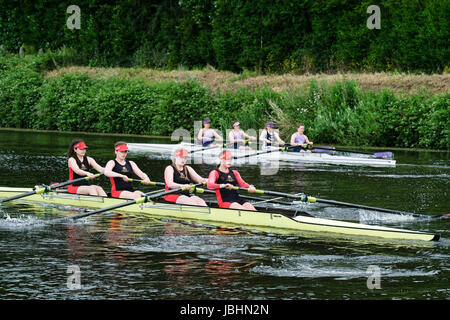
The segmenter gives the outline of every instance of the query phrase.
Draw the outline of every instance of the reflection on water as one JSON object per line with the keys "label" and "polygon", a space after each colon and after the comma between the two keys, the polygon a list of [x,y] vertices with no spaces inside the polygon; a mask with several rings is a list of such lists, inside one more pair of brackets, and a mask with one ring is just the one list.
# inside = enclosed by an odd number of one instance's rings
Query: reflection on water
{"label": "reflection on water", "polygon": [[[81,213],[77,208],[36,204],[17,201],[0,206],[0,290],[2,299],[404,299],[449,299],[450,293],[448,288],[450,248],[449,219],[421,220],[346,208],[310,204],[300,207],[316,216],[441,233],[443,239],[437,243],[396,242],[349,238],[338,239],[324,235],[281,236],[259,232],[227,229],[169,220],[108,213],[71,222],[51,225],[44,223],[54,218]],[[343,167],[323,165],[283,165],[276,176],[261,176],[257,165],[239,169],[246,180],[263,189],[304,193],[323,198],[425,214],[442,214],[448,212],[450,163],[448,154],[407,152],[396,152],[397,161],[409,164],[390,168]],[[73,136],[38,134],[0,132],[1,185],[27,187],[50,180],[63,182],[67,179],[65,151]],[[113,156],[110,147],[118,137],[88,136],[89,152],[102,165]],[[168,161],[136,156],[133,160],[156,181],[162,181],[162,172]],[[80,266],[81,290],[70,290],[67,286],[67,268],[73,265]],[[367,289],[368,267],[377,265],[381,271],[381,290]],[[205,176],[211,171],[212,166],[196,166],[196,171]],[[137,142],[149,142],[147,138],[132,138]],[[98,181],[108,190],[107,179]]]}
{"label": "reflection on water", "polygon": [[[348,240],[323,238],[310,238],[257,235],[240,231],[205,228],[156,219],[133,217],[128,218],[118,214],[107,214],[84,219],[75,223],[55,225],[43,225],[31,213],[14,216],[13,212],[2,212],[3,216],[0,222],[0,234],[3,242],[8,244],[0,249],[3,262],[0,266],[0,271],[9,275],[2,280],[6,285],[6,298],[114,298],[127,299],[146,298],[150,299],[269,298],[316,299],[331,298],[355,298],[360,299],[374,297],[371,290],[352,290],[347,288],[364,287],[367,276],[367,268],[371,265],[378,265],[382,271],[384,290],[378,296],[403,297],[396,289],[398,283],[411,287],[425,287],[439,289],[429,291],[430,298],[448,298],[446,284],[437,280],[448,275],[449,244],[448,240],[435,244],[402,242],[398,243]],[[78,265],[81,270],[81,290],[68,290],[66,286],[67,277],[66,270],[69,265]],[[42,207],[39,216],[49,219],[71,213],[60,209]],[[422,290],[404,293],[404,297],[422,298]],[[344,293],[343,283],[348,286]],[[300,279],[309,279],[306,283]]]}

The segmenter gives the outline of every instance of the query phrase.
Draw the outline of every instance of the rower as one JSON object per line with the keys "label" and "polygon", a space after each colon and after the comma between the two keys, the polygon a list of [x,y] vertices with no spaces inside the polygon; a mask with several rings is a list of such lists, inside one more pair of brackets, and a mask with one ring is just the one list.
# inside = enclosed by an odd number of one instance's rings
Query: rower
{"label": "rower", "polygon": [[232,144],[234,149],[240,149],[249,150],[251,149],[249,145],[248,146],[248,141],[244,140],[244,138],[248,140],[256,140],[256,137],[252,136],[250,136],[240,129],[240,123],[237,121],[233,121],[232,125],[233,129],[229,133],[229,140],[231,144]]}
{"label": "rower", "polygon": [[267,122],[264,129],[263,131],[262,129],[259,139],[262,144],[261,149],[264,150],[275,150],[279,148],[275,146],[274,145],[275,142],[279,144],[280,145],[285,145],[285,142],[279,137],[278,133],[273,130],[274,126],[274,122]]}
{"label": "rower", "polygon": [[225,151],[220,154],[220,163],[217,168],[210,173],[207,185],[208,189],[215,190],[219,208],[227,208],[243,210],[249,210],[256,211],[255,207],[250,203],[240,197],[238,193],[234,188],[237,186],[244,188],[248,188],[250,193],[252,193],[256,190],[254,186],[249,184],[244,181],[236,170],[231,169],[233,155],[230,151]]}
{"label": "rower", "polygon": [[[88,171],[91,167],[100,173],[104,173],[104,168],[101,166],[91,157],[86,156],[86,149],[88,148],[84,141],[80,139],[74,139],[70,145],[67,154],[68,158],[69,180],[73,180],[78,179],[84,176],[88,176],[90,178],[94,178],[94,174]],[[90,185],[89,180],[84,180],[69,185],[67,189],[69,193],[76,194],[80,194],[106,197],[107,195],[101,186],[95,185]]]}
{"label": "rower", "polygon": [[197,137],[199,141],[201,141],[203,147],[210,147],[217,146],[219,145],[213,143],[216,139],[219,141],[223,141],[223,139],[214,129],[210,129],[210,120],[208,119],[204,119],[202,123],[202,128],[199,132]]}
{"label": "rower", "polygon": [[105,167],[104,174],[110,178],[111,186],[111,196],[115,198],[133,199],[137,199],[143,196],[145,194],[139,190],[135,190],[129,180],[132,178],[133,173],[142,179],[144,184],[150,184],[150,180],[146,173],[141,171],[134,161],[130,161],[126,159],[128,151],[127,143],[121,141],[114,144],[116,159],[108,161]]}
{"label": "rower", "polygon": [[187,150],[183,149],[176,149],[171,165],[167,166],[164,172],[165,186],[166,184],[165,190],[174,189],[178,189],[184,187],[188,189],[186,190],[164,196],[164,200],[179,204],[184,204],[200,206],[207,206],[204,200],[197,196],[192,194],[195,190],[190,190],[196,186],[191,185],[191,182],[198,183],[206,183],[207,179],[198,175],[192,167],[186,165],[189,154]]}
{"label": "rower", "polygon": [[305,128],[304,124],[301,123],[297,125],[297,132],[293,134],[292,134],[290,143],[292,147],[296,147],[292,149],[297,152],[306,152],[310,153],[312,151],[307,148],[311,148],[313,144],[304,133]]}

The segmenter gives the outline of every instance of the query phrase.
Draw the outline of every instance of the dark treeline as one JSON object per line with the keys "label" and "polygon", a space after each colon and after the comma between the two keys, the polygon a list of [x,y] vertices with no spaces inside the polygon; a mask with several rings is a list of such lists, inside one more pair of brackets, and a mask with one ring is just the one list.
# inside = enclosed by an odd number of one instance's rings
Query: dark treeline
{"label": "dark treeline", "polygon": [[[40,50],[53,50],[65,47],[76,49],[79,56],[79,63],[94,66],[134,66],[169,69],[183,66],[187,68],[202,67],[209,65],[219,69],[237,72],[248,70],[270,73],[296,72],[377,71],[441,72],[449,69],[450,53],[450,0],[386,0],[382,1],[316,0],[250,0],[134,0],[124,1],[85,0],[69,1],[52,0],[22,1],[0,0],[0,45],[10,52],[18,52],[21,46],[29,53]],[[74,3],[81,8],[81,29],[69,30],[66,23],[71,14],[66,9]],[[381,29],[369,29],[365,23],[372,13],[367,13],[367,8],[374,4],[381,8]]]}

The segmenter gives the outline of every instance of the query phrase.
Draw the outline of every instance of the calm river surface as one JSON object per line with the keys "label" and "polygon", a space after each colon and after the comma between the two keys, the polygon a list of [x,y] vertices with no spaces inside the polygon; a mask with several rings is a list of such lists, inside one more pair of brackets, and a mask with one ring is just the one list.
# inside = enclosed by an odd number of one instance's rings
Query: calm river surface
{"label": "calm river surface", "polygon": [[[125,217],[110,213],[90,217],[74,222],[46,226],[44,220],[79,213],[79,209],[15,201],[0,205],[0,299],[300,299],[450,299],[449,233],[450,219],[430,220],[407,219],[397,216],[309,204],[306,210],[319,217],[340,218],[365,223],[440,233],[442,239],[436,243],[370,241],[355,238],[337,239],[325,236],[313,237],[282,236],[235,230],[226,230],[140,217]],[[303,164],[281,165],[276,175],[261,175],[261,166],[251,165],[239,168],[244,179],[262,189],[290,192],[302,192],[316,197],[432,215],[449,213],[450,169],[450,153],[395,151],[396,168],[380,168]],[[0,129],[0,186],[26,187],[68,179],[66,150],[73,137],[83,137],[89,147],[88,153],[102,165],[114,157],[112,145],[118,140],[130,142],[169,143],[169,140],[135,137],[8,131]],[[144,155],[128,155],[155,181],[163,181],[163,171],[169,160],[150,159]],[[70,266],[79,266],[81,289],[67,287]],[[380,289],[368,289],[368,277],[374,274],[374,265],[380,272]],[[213,167],[192,164],[198,172],[205,177]],[[99,183],[109,190],[108,180],[101,178]]]}

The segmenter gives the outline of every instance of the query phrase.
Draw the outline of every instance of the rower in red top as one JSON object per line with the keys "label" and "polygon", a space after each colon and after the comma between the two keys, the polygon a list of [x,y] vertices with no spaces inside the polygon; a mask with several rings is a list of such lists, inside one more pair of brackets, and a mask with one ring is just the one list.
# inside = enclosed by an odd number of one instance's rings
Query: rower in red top
{"label": "rower in red top", "polygon": [[236,170],[231,169],[233,154],[228,151],[223,151],[220,156],[220,163],[217,168],[210,173],[207,185],[208,189],[215,190],[219,208],[226,208],[248,210],[256,211],[255,207],[250,203],[240,197],[238,192],[233,188],[237,186],[244,188],[248,188],[248,191],[252,193],[256,190],[254,186],[249,184],[244,181]]}
{"label": "rower in red top", "polygon": [[[93,178],[95,175],[88,171],[92,166],[98,173],[103,173],[104,168],[97,164],[95,160],[91,157],[86,156],[86,149],[88,148],[84,141],[80,139],[74,139],[71,144],[68,150],[68,158],[69,180],[74,180],[86,176]],[[91,185],[89,181],[84,180],[72,184],[68,186],[68,192],[74,194],[81,194],[99,196],[107,196],[102,187],[97,185]]]}
{"label": "rower in red top", "polygon": [[164,196],[164,200],[180,204],[186,204],[200,206],[207,206],[203,199],[189,192],[192,187],[190,182],[198,183],[202,183],[208,180],[198,175],[192,167],[186,165],[189,154],[187,150],[183,149],[177,149],[175,152],[172,164],[166,167],[164,174],[165,183],[166,187],[165,190],[182,188],[183,187],[189,188],[186,190]]}
{"label": "rower in red top", "polygon": [[143,184],[150,184],[150,180],[146,173],[141,171],[134,161],[130,161],[126,159],[128,148],[126,142],[118,142],[114,145],[116,158],[110,161],[106,164],[104,172],[105,176],[109,177],[111,182],[111,196],[115,198],[133,199],[137,199],[143,196],[145,194],[138,190],[134,190],[132,184],[129,180],[133,177],[133,173],[143,180]]}

